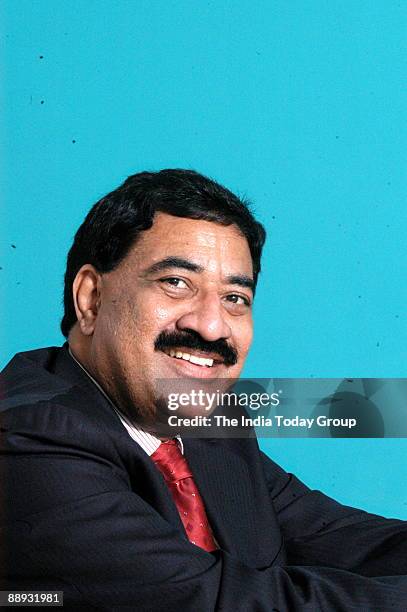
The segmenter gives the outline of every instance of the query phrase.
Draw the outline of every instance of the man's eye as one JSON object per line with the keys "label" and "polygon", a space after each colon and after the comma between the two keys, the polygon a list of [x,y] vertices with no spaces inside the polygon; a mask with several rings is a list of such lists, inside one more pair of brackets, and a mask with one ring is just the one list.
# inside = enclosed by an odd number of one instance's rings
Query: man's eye
{"label": "man's eye", "polygon": [[250,306],[250,300],[247,298],[243,296],[235,294],[231,294],[227,296],[226,297],[227,301],[228,301],[234,304],[239,305]]}
{"label": "man's eye", "polygon": [[184,280],[177,277],[171,277],[169,278],[161,279],[161,282],[165,284],[169,285],[173,287],[183,289],[188,288],[187,284]]}

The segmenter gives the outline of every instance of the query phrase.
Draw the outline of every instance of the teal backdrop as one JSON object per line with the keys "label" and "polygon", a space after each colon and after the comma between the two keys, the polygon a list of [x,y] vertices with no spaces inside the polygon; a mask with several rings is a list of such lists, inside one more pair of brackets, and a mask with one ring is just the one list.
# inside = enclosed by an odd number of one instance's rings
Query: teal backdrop
{"label": "teal backdrop", "polygon": [[[92,0],[4,0],[1,4],[2,108],[1,119],[2,205],[0,280],[2,300],[0,361],[3,366],[16,351],[62,343],[59,326],[65,257],[75,231],[91,204],[130,174],[147,168],[182,167],[197,169],[250,198],[269,235],[255,308],[256,339],[244,373],[249,377],[406,377],[407,318],[406,247],[407,223],[406,190],[406,111],[407,3],[391,0],[264,0],[252,1]],[[406,440],[262,440],[263,449],[285,468],[339,500],[385,515],[407,518]]]}

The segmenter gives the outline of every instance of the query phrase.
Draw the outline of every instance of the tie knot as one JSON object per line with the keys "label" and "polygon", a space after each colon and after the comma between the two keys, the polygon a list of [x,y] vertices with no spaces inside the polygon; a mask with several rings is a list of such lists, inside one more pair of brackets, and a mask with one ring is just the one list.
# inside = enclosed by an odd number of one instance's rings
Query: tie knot
{"label": "tie knot", "polygon": [[162,442],[157,450],[151,455],[151,459],[153,460],[167,482],[176,482],[188,477],[192,477],[192,474],[187,462],[180,449],[176,440],[171,439]]}

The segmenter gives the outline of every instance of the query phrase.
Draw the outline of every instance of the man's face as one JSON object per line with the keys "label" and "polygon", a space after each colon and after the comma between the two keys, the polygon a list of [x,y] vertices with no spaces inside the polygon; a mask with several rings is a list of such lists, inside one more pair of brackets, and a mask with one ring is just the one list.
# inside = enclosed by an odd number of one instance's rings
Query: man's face
{"label": "man's face", "polygon": [[157,397],[157,379],[233,379],[239,376],[248,352],[252,337],[252,261],[247,241],[235,225],[225,226],[207,221],[176,217],[158,212],[151,229],[142,233],[126,257],[115,271],[101,275],[100,303],[91,344],[90,364],[108,393],[130,415],[137,408],[140,420],[146,422],[154,418],[153,404]]}

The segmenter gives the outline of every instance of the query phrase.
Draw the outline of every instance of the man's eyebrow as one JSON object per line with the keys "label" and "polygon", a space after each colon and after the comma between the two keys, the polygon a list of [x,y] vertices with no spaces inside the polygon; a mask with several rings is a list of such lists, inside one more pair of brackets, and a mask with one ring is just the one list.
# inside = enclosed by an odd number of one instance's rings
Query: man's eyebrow
{"label": "man's eyebrow", "polygon": [[250,290],[254,291],[254,281],[250,276],[244,275],[231,275],[226,277],[226,281],[228,284],[237,285],[242,287],[252,289]]}
{"label": "man's eyebrow", "polygon": [[[200,265],[182,257],[170,256],[150,265],[143,273],[147,275],[165,271],[169,269],[176,268],[184,269],[190,271],[199,273],[204,271],[204,268]],[[233,275],[229,275],[224,279],[227,284],[237,285],[246,288],[248,288],[254,291],[254,281],[250,276],[244,275],[237,274]]]}
{"label": "man's eyebrow", "polygon": [[150,274],[160,272],[167,270],[171,268],[179,268],[194,272],[201,272],[205,269],[203,267],[191,261],[184,258],[174,256],[170,256],[153,264],[147,268],[144,272],[146,274]]}

